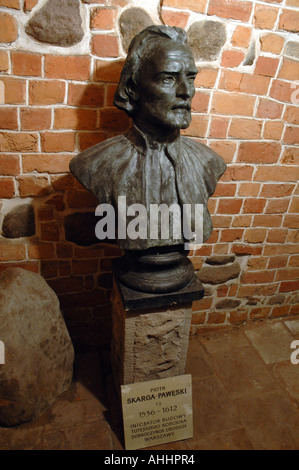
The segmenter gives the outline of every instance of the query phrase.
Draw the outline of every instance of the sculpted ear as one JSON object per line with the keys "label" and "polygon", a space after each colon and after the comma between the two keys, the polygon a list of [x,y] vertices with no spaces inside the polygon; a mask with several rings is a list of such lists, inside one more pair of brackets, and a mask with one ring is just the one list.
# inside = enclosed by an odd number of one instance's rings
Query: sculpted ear
{"label": "sculpted ear", "polygon": [[130,78],[126,85],[126,92],[129,98],[134,101],[138,101],[139,97],[139,93],[137,88],[137,84],[134,82],[132,78]]}

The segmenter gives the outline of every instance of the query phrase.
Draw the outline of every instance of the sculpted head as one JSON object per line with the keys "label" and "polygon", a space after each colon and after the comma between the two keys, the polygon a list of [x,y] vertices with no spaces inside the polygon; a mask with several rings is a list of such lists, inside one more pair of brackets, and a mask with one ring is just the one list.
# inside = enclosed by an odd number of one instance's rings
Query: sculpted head
{"label": "sculpted head", "polygon": [[128,54],[114,98],[114,104],[132,117],[137,126],[150,132],[161,134],[169,133],[189,127],[191,120],[191,101],[195,93],[194,82],[197,71],[191,51],[187,44],[187,36],[185,31],[181,28],[165,26],[150,26],[137,35],[131,43]]}

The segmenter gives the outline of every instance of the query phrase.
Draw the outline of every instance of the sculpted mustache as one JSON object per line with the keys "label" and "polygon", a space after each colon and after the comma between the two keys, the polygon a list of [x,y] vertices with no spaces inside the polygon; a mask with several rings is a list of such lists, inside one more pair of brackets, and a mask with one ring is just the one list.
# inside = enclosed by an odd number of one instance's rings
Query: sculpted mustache
{"label": "sculpted mustache", "polygon": [[180,103],[182,104],[177,104],[172,107],[172,109],[185,109],[189,111],[191,110],[191,105],[186,103]]}

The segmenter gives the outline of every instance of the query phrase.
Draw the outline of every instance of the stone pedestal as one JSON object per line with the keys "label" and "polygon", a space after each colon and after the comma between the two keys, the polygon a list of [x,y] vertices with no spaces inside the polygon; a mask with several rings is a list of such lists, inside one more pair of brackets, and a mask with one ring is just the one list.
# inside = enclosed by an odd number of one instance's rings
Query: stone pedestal
{"label": "stone pedestal", "polygon": [[[112,299],[113,307],[112,311],[113,333],[111,356],[115,383],[118,391],[121,385],[175,376],[184,374],[188,347],[192,310],[192,296],[190,292],[190,288],[186,290],[186,298],[184,302],[184,293],[180,293],[180,302],[171,302],[170,296],[168,305],[164,304],[164,296],[155,295],[154,300],[151,294],[144,296],[144,294],[135,292],[135,296],[140,298],[140,303],[134,304],[129,302],[132,308],[126,306],[130,293],[114,278]],[[201,283],[197,284],[197,295],[193,287],[193,297],[202,298],[204,291]],[[143,307],[136,308],[139,304]]]}

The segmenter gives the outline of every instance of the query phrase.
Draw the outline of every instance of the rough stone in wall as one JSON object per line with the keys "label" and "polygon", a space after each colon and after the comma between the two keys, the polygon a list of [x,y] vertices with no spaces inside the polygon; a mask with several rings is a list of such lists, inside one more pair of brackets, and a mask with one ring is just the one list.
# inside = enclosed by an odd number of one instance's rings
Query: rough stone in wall
{"label": "rough stone in wall", "polygon": [[40,42],[51,44],[63,47],[71,46],[80,42],[84,34],[81,24],[82,20],[80,12],[80,4],[79,0],[48,0],[48,2],[34,14],[27,24],[25,30],[28,35]]}
{"label": "rough stone in wall", "polygon": [[219,56],[221,49],[224,44],[226,40],[226,32],[225,25],[217,21],[200,21],[192,24],[187,33],[188,35],[188,42],[192,50],[195,60],[210,61],[216,60]]}
{"label": "rough stone in wall", "polygon": [[144,28],[153,24],[151,17],[141,8],[131,8],[124,11],[121,15],[119,19],[119,25],[122,38],[123,49],[127,52],[131,41],[135,35],[139,33]]}
{"label": "rough stone in wall", "polygon": [[203,283],[210,284],[220,284],[232,279],[236,278],[240,273],[240,266],[238,262],[228,263],[230,264],[220,265],[205,265],[197,272],[197,276],[199,280]]}
{"label": "rough stone in wall", "polygon": [[224,298],[226,299],[222,299],[216,303],[215,308],[218,309],[232,309],[236,308],[240,305],[241,301],[236,299]]}
{"label": "rough stone in wall", "polygon": [[61,394],[67,390],[71,384],[73,372],[74,350],[70,337],[60,310],[59,301],[55,293],[40,275],[20,268],[9,268],[0,274],[0,337],[5,345],[5,364],[0,369],[0,425],[7,426],[17,425],[33,419],[45,411],[57,398]]}
{"label": "rough stone in wall", "polygon": [[299,59],[299,42],[291,41],[289,41],[286,45],[284,53],[285,56],[292,57],[298,59]]}
{"label": "rough stone in wall", "polygon": [[235,259],[235,255],[216,255],[206,258],[205,263],[209,264],[210,265],[224,265],[230,263],[232,263]]}
{"label": "rough stone in wall", "polygon": [[243,65],[252,65],[254,62],[256,55],[256,46],[254,41],[250,46],[248,50],[244,60]]}
{"label": "rough stone in wall", "polygon": [[35,235],[35,218],[33,206],[30,204],[24,204],[14,208],[9,212],[5,215],[2,227],[2,235],[6,238],[12,238],[29,237]]}

